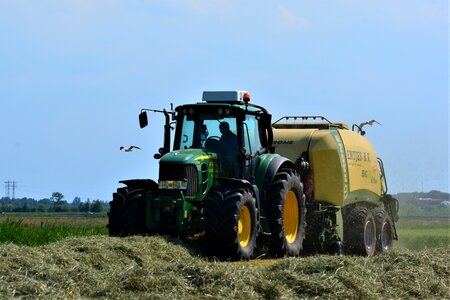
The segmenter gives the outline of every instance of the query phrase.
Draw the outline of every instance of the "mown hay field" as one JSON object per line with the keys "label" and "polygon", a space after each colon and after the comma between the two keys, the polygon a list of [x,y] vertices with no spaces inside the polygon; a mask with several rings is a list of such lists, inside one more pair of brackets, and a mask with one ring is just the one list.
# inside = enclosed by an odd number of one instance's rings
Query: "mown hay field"
{"label": "mown hay field", "polygon": [[[209,257],[202,256],[197,243],[161,236],[118,238],[107,237],[105,232],[87,234],[74,231],[68,236],[59,236],[60,242],[48,241],[42,246],[28,246],[11,241],[0,243],[0,299],[18,298],[41,299],[275,299],[393,299],[450,299],[450,246],[447,239],[448,233],[447,221],[405,220],[399,223],[399,240],[394,251],[371,258],[360,257],[319,255],[280,259],[258,259],[245,262],[219,262]],[[23,232],[46,231],[51,235],[53,229],[63,226],[67,228],[104,228],[107,221],[105,217],[83,216],[76,220],[72,217],[38,216],[31,218],[18,217],[0,219],[0,236],[12,228],[21,227]],[[432,236],[440,242],[432,243],[420,250],[410,251],[408,247],[417,248],[417,244],[428,242],[423,236]],[[410,235],[411,245],[405,242]],[[86,237],[73,237],[78,235],[93,235]]]}
{"label": "mown hay field", "polygon": [[0,298],[83,299],[95,298],[114,299],[301,299],[376,299],[383,298],[408,299],[415,298],[441,299],[450,298],[450,248],[440,248],[416,252],[397,250],[371,258],[345,256],[341,257],[323,255],[273,260],[255,260],[248,262],[219,262],[199,256],[194,249],[181,245],[179,241],[157,236],[145,237],[113,238],[105,236],[93,236],[80,238],[70,238],[44,246],[34,247],[6,244],[0,245]]}

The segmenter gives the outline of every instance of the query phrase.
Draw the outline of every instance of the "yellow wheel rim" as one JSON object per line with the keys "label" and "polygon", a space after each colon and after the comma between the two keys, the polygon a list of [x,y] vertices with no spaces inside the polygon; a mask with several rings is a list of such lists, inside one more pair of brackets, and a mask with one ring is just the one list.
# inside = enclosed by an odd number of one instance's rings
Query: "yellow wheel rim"
{"label": "yellow wheel rim", "polygon": [[240,212],[238,220],[238,236],[240,244],[242,247],[246,247],[248,244],[250,240],[251,232],[251,219],[250,212],[247,206],[242,206],[240,210]]}
{"label": "yellow wheel rim", "polygon": [[284,220],[283,218],[284,231],[287,242],[290,243],[294,242],[297,236],[298,232],[299,216],[299,212],[298,201],[296,195],[293,191],[289,191],[285,199],[284,206]]}

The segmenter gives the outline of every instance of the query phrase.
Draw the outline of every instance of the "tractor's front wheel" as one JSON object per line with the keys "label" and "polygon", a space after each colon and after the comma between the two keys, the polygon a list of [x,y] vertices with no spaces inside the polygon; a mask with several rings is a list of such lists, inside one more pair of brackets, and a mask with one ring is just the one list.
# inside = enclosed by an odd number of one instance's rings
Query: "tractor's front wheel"
{"label": "tractor's front wheel", "polygon": [[128,193],[128,188],[118,188],[116,192],[113,194],[113,198],[110,202],[110,211],[107,213],[108,217],[108,222],[107,227],[109,232],[109,236],[122,236],[122,221],[125,202],[125,198]]}
{"label": "tractor's front wheel", "polygon": [[146,221],[146,195],[147,191],[143,189],[130,190],[127,188],[119,188],[116,193],[113,194],[113,199],[110,203],[110,211],[108,214],[109,221],[107,226],[109,231],[109,236],[127,236],[145,233],[146,229],[145,219]]}
{"label": "tractor's front wheel", "polygon": [[269,252],[271,256],[279,257],[284,256],[298,256],[303,247],[303,243],[305,228],[305,214],[306,210],[305,205],[305,198],[303,192],[302,183],[293,170],[281,170],[276,174],[272,184],[267,193],[267,208],[268,221],[271,232],[271,243],[269,248]]}
{"label": "tractor's front wheel", "polygon": [[251,258],[256,245],[257,231],[258,226],[256,202],[252,194],[244,189],[233,189],[231,190],[212,190],[209,194],[205,210],[206,218],[205,235],[208,247],[213,254],[221,258],[230,258],[233,260],[247,260]]}
{"label": "tractor's front wheel", "polygon": [[146,195],[147,191],[143,189],[138,189],[132,191],[127,195],[124,208],[123,223],[123,230],[122,235],[125,236],[136,235],[146,233]]}

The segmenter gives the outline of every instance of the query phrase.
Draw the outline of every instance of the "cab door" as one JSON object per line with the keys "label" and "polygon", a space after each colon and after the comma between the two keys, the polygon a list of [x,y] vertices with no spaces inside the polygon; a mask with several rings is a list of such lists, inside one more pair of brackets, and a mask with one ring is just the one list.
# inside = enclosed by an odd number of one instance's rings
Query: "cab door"
{"label": "cab door", "polygon": [[263,149],[261,141],[259,121],[256,115],[246,115],[245,119],[242,126],[243,138],[245,151],[244,166],[244,178],[248,179],[252,176],[254,176],[254,169],[256,168],[259,154],[261,154]]}

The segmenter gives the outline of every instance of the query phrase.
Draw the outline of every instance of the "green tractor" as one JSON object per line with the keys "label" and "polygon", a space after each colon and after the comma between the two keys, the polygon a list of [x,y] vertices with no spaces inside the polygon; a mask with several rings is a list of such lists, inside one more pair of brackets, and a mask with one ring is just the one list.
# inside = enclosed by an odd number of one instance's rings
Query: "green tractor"
{"label": "green tractor", "polygon": [[[157,182],[150,179],[136,179],[119,181],[126,186],[117,189],[110,204],[108,229],[110,236],[126,236],[140,234],[171,234],[179,236],[194,235],[203,237],[212,255],[235,260],[250,259],[254,254],[257,241],[269,240],[269,253],[273,256],[297,256],[302,249],[305,230],[305,198],[298,172],[300,167],[287,158],[274,153],[271,115],[262,107],[250,103],[250,95],[242,91],[232,91],[226,92],[208,91],[203,93],[203,102],[182,105],[171,111],[142,109],[139,119],[141,128],[148,125],[147,111],[162,112],[165,116],[164,145],[154,157],[159,160],[159,178]],[[172,125],[176,124],[172,150],[170,146]]]}

